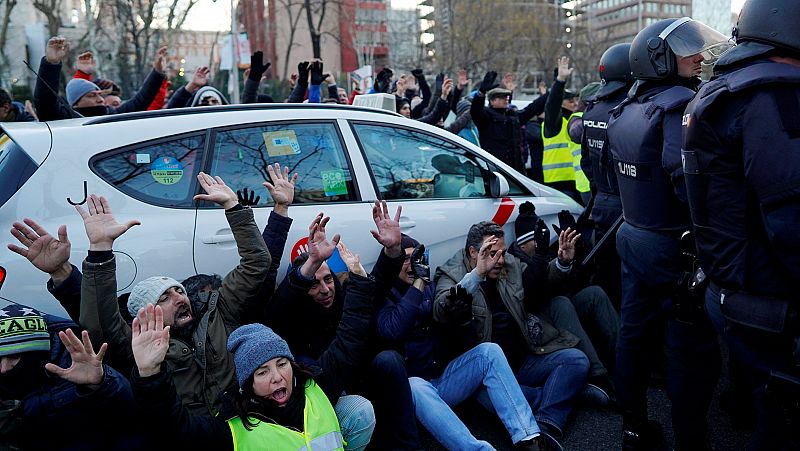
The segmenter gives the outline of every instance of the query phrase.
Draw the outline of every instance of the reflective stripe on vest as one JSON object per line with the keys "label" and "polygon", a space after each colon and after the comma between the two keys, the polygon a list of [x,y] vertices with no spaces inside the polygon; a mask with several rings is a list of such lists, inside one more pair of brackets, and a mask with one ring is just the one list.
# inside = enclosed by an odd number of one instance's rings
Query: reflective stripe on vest
{"label": "reflective stripe on vest", "polygon": [[[571,154],[573,159],[573,167],[575,174],[576,188],[578,192],[585,193],[590,191],[590,185],[589,181],[581,167],[581,158],[582,148],[580,143],[575,143],[569,138],[570,147],[572,150]],[[576,112],[570,116],[570,120],[574,117],[582,117],[584,112]]]}
{"label": "reflective stripe on vest", "polygon": [[544,182],[547,183],[575,180],[575,173],[573,159],[571,152],[571,142],[568,135],[567,119],[562,117],[562,125],[558,134],[553,137],[545,137],[544,131],[545,127],[542,127],[543,151],[543,158],[542,163]]}
{"label": "reflective stripe on vest", "polygon": [[315,451],[344,451],[344,443],[339,424],[333,407],[324,393],[313,380],[309,380],[305,388],[304,433],[272,423],[267,423],[254,418],[250,419],[258,425],[248,431],[238,416],[227,421],[232,433],[234,451],[263,450],[275,449],[280,450]]}

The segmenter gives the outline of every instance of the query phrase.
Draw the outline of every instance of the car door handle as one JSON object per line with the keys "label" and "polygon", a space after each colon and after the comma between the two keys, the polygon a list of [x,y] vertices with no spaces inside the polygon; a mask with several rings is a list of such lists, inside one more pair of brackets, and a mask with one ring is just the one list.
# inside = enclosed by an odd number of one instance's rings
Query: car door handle
{"label": "car door handle", "polygon": [[399,220],[399,225],[401,229],[410,228],[412,228],[416,226],[416,222],[412,220],[405,219],[405,220],[401,218],[400,222]]}
{"label": "car door handle", "polygon": [[220,234],[209,236],[204,237],[201,241],[205,244],[220,244],[224,243],[235,242],[234,234]]}

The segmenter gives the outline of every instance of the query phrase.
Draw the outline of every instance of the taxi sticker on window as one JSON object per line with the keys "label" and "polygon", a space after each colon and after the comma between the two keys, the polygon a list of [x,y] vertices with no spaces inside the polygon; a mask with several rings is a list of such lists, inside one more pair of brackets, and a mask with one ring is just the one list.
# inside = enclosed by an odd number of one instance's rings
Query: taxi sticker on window
{"label": "taxi sticker on window", "polygon": [[272,157],[300,154],[300,146],[295,133],[294,130],[283,130],[285,131],[265,132],[262,134],[268,154]]}
{"label": "taxi sticker on window", "polygon": [[347,188],[344,171],[340,170],[329,170],[327,171],[321,171],[322,182],[325,196],[343,195],[347,194]]}
{"label": "taxi sticker on window", "polygon": [[151,175],[156,182],[163,185],[172,185],[177,183],[183,178],[183,164],[173,157],[168,157],[159,157],[150,165],[150,171]]}

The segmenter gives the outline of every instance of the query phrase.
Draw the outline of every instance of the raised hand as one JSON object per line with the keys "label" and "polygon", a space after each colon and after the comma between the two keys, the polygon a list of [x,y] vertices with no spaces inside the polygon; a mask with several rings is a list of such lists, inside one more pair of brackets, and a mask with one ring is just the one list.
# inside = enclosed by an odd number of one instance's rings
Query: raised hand
{"label": "raised hand", "polygon": [[293,201],[295,185],[298,177],[297,172],[289,178],[289,167],[284,167],[282,172],[279,162],[267,167],[268,174],[272,182],[266,181],[262,183],[267,189],[272,197],[274,202],[273,211],[283,216],[288,216],[288,208]]}
{"label": "raised hand", "polygon": [[360,261],[360,256],[351,252],[344,244],[344,243],[340,241],[337,246],[340,256],[346,265],[349,271],[355,274],[361,275],[363,277],[367,277],[367,274]]}
{"label": "raised hand", "polygon": [[95,353],[89,337],[88,331],[83,331],[80,340],[70,328],[65,331],[60,331],[58,335],[61,341],[70,354],[72,362],[70,368],[63,368],[52,363],[47,363],[44,369],[66,380],[79,385],[98,385],[102,382],[104,374],[102,362],[108,346],[107,343],[103,343],[97,353]]}
{"label": "raised hand", "polygon": [[423,78],[424,78],[423,70],[421,68],[417,68],[411,71],[411,75],[418,81]]}
{"label": "raised hand", "polygon": [[248,75],[248,78],[254,81],[260,82],[263,75],[268,70],[271,65],[269,61],[264,62],[263,53],[261,50],[255,52],[251,55],[250,62],[250,71]]}
{"label": "raised hand", "polygon": [[187,92],[192,93],[196,91],[207,84],[209,80],[210,69],[206,66],[201,66],[196,69],[191,81],[187,84],[185,88]]}
{"label": "raised hand", "polygon": [[298,64],[298,81],[304,83],[308,82],[309,73],[309,69],[310,63],[307,61],[303,61]]}
{"label": "raised hand", "polygon": [[60,63],[67,55],[69,51],[69,43],[66,38],[60,36],[50,37],[48,41],[45,56],[48,63],[55,64]]}
{"label": "raised hand", "polygon": [[446,101],[453,87],[453,81],[451,78],[445,77],[442,87],[442,93],[441,98]]}
{"label": "raised hand", "polygon": [[567,80],[571,74],[573,70],[570,66],[570,57],[563,56],[558,59],[557,80],[563,82]]}
{"label": "raised hand", "polygon": [[292,88],[296,85],[298,77],[298,74],[296,73],[292,73],[290,76],[289,81],[291,89]]}
{"label": "raised hand", "polygon": [[248,191],[247,186],[241,190],[236,191],[238,201],[241,205],[246,206],[253,206],[257,205],[260,201],[260,196],[256,196],[254,191]]}
{"label": "raised hand", "polygon": [[572,215],[568,210],[561,210],[558,214],[559,225],[557,226],[553,225],[554,230],[560,235],[562,231],[568,228],[576,229],[577,225],[576,221]]}
{"label": "raised hand", "polygon": [[389,215],[388,209],[386,201],[377,201],[376,199],[372,210],[372,214],[377,230],[371,230],[370,232],[377,241],[384,246],[384,251],[389,257],[396,258],[402,253],[401,245],[401,234],[399,222],[402,210],[402,206],[398,205],[394,218]]}
{"label": "raised hand", "polygon": [[149,304],[139,310],[137,315],[132,324],[132,339],[131,344],[134,357],[140,376],[146,377],[159,373],[161,364],[164,360],[169,347],[170,331],[170,326],[164,326],[163,319],[163,311],[160,306]]}
{"label": "raised hand", "polygon": [[117,223],[112,213],[109,203],[104,197],[91,194],[87,200],[88,212],[79,205],[74,206],[82,218],[84,223],[86,233],[90,243],[89,250],[98,251],[103,251],[112,250],[114,240],[126,232],[132,227],[142,223],[137,220],[132,220],[122,224]]}
{"label": "raised hand", "polygon": [[486,277],[495,266],[503,254],[503,251],[497,251],[493,257],[491,254],[491,248],[500,240],[494,236],[488,236],[483,242],[478,254],[476,267],[479,275],[482,277]]}
{"label": "raised hand", "polygon": [[493,71],[488,71],[485,75],[480,85],[479,90],[481,93],[486,94],[489,90],[493,89],[495,81],[497,77],[497,72]]}
{"label": "raised hand", "polygon": [[58,230],[58,239],[54,238],[42,227],[31,219],[25,218],[24,223],[14,222],[10,233],[25,247],[20,247],[13,244],[8,244],[8,249],[28,259],[34,267],[46,273],[54,275],[54,282],[58,282],[57,278],[62,280],[71,273],[72,268],[68,261],[70,256],[71,244],[67,236],[67,230],[65,225],[61,225]]}
{"label": "raised hand", "polygon": [[82,53],[77,57],[76,69],[86,74],[91,75],[95,73],[96,69],[96,62],[91,51],[86,52]]}
{"label": "raised hand", "polygon": [[506,73],[503,78],[501,82],[501,87],[502,87],[509,90],[513,92],[516,88],[517,84],[512,73]]}
{"label": "raised hand", "polygon": [[331,217],[325,217],[323,213],[319,213],[312,222],[309,228],[309,238],[308,242],[309,252],[309,260],[313,260],[320,263],[330,258],[339,242],[341,238],[339,234],[334,235],[331,241],[327,241],[326,230],[326,226]]}
{"label": "raised hand", "polygon": [[335,85],[336,81],[334,75],[330,72],[325,72],[327,73],[323,73],[325,83],[328,85]]}
{"label": "raised hand", "polygon": [[535,253],[546,258],[549,253],[550,239],[550,232],[544,220],[540,219],[537,221],[536,228],[534,233]]}
{"label": "raised hand", "polygon": [[463,91],[465,87],[469,85],[471,81],[467,76],[466,70],[462,69],[458,71],[457,76],[457,86],[460,91]]}
{"label": "raised hand", "polygon": [[153,63],[153,67],[155,71],[163,74],[166,68],[165,66],[166,60],[168,53],[168,49],[166,46],[162,46],[156,51],[156,55]]}
{"label": "raised hand", "polygon": [[215,203],[227,210],[237,205],[238,201],[237,195],[224,182],[219,176],[212,177],[204,172],[200,172],[197,177],[200,184],[207,194],[199,194],[194,196],[194,201],[201,200],[210,201]]}
{"label": "raised hand", "polygon": [[560,232],[559,237],[558,260],[564,267],[571,264],[575,258],[576,246],[577,241],[580,239],[581,235],[578,231],[571,228],[568,228]]}
{"label": "raised hand", "polygon": [[324,81],[324,77],[322,72],[323,70],[323,62],[320,60],[314,60],[310,66],[310,78],[311,76],[310,85],[320,85]]}

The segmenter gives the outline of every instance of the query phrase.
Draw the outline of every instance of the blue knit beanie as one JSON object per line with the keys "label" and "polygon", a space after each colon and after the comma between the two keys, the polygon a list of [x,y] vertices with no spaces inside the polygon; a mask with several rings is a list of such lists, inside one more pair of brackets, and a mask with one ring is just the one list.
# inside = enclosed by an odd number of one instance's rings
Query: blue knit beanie
{"label": "blue knit beanie", "polygon": [[90,92],[96,91],[100,91],[100,88],[94,83],[85,79],[73,78],[66,84],[66,92],[67,100],[70,106],[74,106],[82,97]]}
{"label": "blue knit beanie", "polygon": [[267,327],[259,323],[254,323],[239,327],[230,334],[227,344],[227,350],[233,354],[237,378],[240,388],[244,388],[245,381],[254,373],[256,369],[268,361],[278,357],[285,357],[294,361],[287,342]]}

